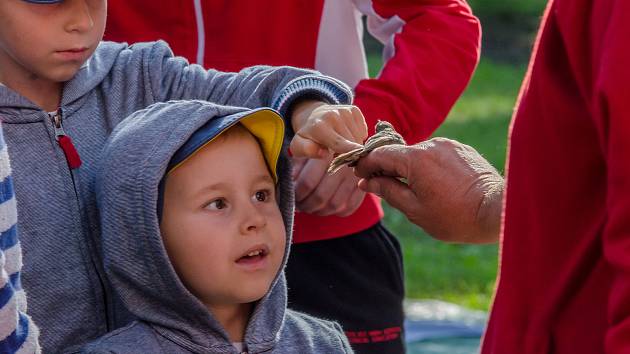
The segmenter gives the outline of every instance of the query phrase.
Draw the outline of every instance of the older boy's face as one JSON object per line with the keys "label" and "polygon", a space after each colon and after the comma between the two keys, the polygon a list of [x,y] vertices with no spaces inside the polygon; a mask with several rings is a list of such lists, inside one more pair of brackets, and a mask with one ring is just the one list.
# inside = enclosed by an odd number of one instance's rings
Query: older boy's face
{"label": "older boy's face", "polygon": [[244,128],[238,127],[230,130],[200,150],[182,165],[170,173],[166,179],[161,229],[165,246],[172,264],[182,281],[190,291],[209,307],[248,303],[258,300],[267,292],[281,265],[286,245],[284,224],[275,197],[275,186],[257,142]]}
{"label": "older boy's face", "polygon": [[92,54],[103,36],[105,25],[107,0],[65,0],[56,4],[35,4],[22,0],[1,0],[0,5],[0,73],[3,76],[9,75],[21,77],[25,79],[39,78],[56,82],[69,81]]}

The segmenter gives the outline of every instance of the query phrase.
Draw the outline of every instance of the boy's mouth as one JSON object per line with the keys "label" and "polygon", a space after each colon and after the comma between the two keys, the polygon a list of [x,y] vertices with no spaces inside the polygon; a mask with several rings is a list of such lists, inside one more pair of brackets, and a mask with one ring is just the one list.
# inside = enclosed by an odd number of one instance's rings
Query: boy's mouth
{"label": "boy's mouth", "polygon": [[89,48],[85,47],[77,47],[75,48],[68,49],[66,50],[62,50],[62,52],[83,52],[87,50]]}
{"label": "boy's mouth", "polygon": [[89,48],[85,47],[75,47],[77,48],[72,48],[64,50],[56,51],[57,55],[67,60],[79,60],[84,59],[84,57],[87,53]]}
{"label": "boy's mouth", "polygon": [[241,255],[236,261],[237,264],[250,267],[255,266],[262,265],[261,262],[264,261],[269,253],[269,249],[268,246],[262,244],[260,245],[256,245],[250,248]]}

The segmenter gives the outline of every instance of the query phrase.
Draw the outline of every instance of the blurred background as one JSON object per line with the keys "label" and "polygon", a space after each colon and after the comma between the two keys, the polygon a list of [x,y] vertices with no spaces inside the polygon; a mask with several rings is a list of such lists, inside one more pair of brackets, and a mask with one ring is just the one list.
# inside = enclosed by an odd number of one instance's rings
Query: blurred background
{"label": "blurred background", "polygon": [[[504,169],[508,128],[512,112],[522,79],[526,70],[534,39],[547,0],[467,0],[476,16],[481,20],[483,35],[481,60],[470,84],[446,120],[434,135],[455,139],[474,147],[503,173]],[[473,317],[488,310],[493,293],[498,261],[498,245],[473,246],[440,243],[430,238],[420,229],[413,225],[399,212],[385,205],[386,211],[385,223],[399,238],[404,252],[407,299],[435,299],[455,304],[471,311]],[[410,353],[475,353],[478,339],[451,340],[451,346],[447,348],[431,340],[426,340],[416,346],[410,345]],[[380,44],[366,33],[365,38],[371,77],[377,75],[381,67]],[[435,301],[419,303],[435,306]]]}

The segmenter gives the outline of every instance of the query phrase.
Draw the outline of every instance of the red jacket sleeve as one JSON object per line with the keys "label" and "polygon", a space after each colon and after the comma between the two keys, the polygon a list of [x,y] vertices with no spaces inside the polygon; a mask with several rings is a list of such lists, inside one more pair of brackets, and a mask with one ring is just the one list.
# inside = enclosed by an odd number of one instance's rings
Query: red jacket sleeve
{"label": "red jacket sleeve", "polygon": [[393,38],[393,56],[387,60],[378,78],[363,80],[357,85],[355,103],[364,112],[369,128],[373,130],[376,120],[386,120],[392,122],[398,131],[411,143],[425,139],[441,124],[469,81],[480,56],[480,28],[479,23],[464,0],[373,0],[373,9],[377,16],[384,19],[390,19],[396,16],[405,23],[400,30]]}
{"label": "red jacket sleeve", "polygon": [[605,224],[603,241],[605,258],[611,266],[613,274],[613,281],[609,295],[608,310],[608,328],[605,340],[606,354],[630,353],[630,88],[630,71],[627,66],[630,61],[630,48],[627,43],[630,36],[630,3],[626,0],[616,0],[610,11],[610,19],[601,48],[599,63],[595,72],[595,92],[593,105],[598,115],[600,142],[605,155],[607,174],[607,219]]}

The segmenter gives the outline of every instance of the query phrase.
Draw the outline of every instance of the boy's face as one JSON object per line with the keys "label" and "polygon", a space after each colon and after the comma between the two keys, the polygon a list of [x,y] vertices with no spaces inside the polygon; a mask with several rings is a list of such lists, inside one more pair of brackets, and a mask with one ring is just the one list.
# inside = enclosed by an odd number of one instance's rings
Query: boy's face
{"label": "boy's face", "polygon": [[1,76],[13,75],[25,79],[39,78],[55,82],[62,82],[70,80],[93,53],[103,36],[105,25],[107,0],[67,0],[54,4],[36,4],[21,0],[1,0],[0,5],[0,71]]}
{"label": "boy's face", "polygon": [[258,300],[266,294],[281,265],[286,245],[284,223],[275,198],[275,185],[258,144],[254,137],[242,127],[235,126],[204,147],[166,177],[162,218],[160,226],[166,250],[179,277],[189,290],[209,307],[249,303]]}

